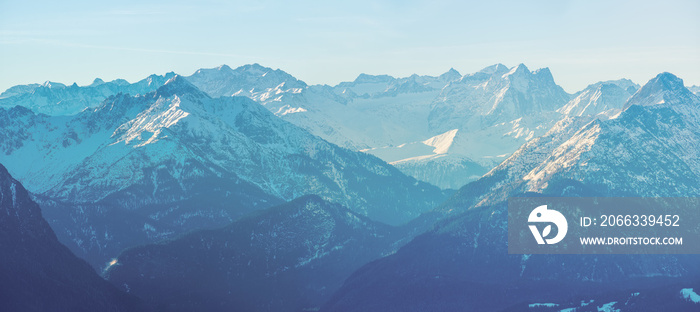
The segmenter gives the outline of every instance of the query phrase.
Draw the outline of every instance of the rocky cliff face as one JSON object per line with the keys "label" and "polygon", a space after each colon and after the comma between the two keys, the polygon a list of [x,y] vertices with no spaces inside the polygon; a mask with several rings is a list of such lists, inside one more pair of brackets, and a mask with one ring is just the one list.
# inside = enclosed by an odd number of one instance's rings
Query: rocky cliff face
{"label": "rocky cliff face", "polygon": [[21,184],[10,176],[4,166],[0,165],[0,251],[0,305],[6,311],[49,311],[54,310],[71,311],[144,311],[148,308],[137,299],[118,290],[98,276],[88,264],[74,255],[57,240],[56,236],[42,216],[39,206],[31,200],[28,193]]}

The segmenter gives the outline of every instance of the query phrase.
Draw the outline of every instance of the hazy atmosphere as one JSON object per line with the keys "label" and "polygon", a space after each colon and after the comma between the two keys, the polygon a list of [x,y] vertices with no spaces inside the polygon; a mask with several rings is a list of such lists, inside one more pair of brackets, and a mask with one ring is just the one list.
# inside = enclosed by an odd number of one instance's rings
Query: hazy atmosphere
{"label": "hazy atmosphere", "polygon": [[0,284],[0,311],[220,312],[237,311],[295,312],[556,311],[700,311],[700,17],[700,1],[177,1],[0,1]]}
{"label": "hazy atmosphere", "polygon": [[99,77],[106,81],[122,77],[132,82],[154,73],[161,74],[172,71],[188,76],[198,69],[228,64],[233,67],[251,63],[282,69],[310,84],[331,84],[353,80],[359,73],[386,74],[402,77],[413,74],[438,75],[453,67],[465,75],[497,62],[511,67],[523,62],[532,69],[549,66],[558,84],[571,94],[596,81],[626,78],[642,84],[660,72],[667,71],[682,77],[688,86],[700,84],[700,3],[695,1],[356,1],[341,3],[318,1],[121,1],[117,2],[85,1],[0,1],[0,91],[14,85],[42,82],[46,80],[84,85]]}

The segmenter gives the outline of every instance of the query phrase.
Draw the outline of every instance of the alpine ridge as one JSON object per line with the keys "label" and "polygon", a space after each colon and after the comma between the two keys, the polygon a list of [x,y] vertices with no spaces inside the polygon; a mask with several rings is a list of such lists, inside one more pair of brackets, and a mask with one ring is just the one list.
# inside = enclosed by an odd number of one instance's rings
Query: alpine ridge
{"label": "alpine ridge", "polygon": [[[404,78],[397,78],[386,75],[360,74],[354,81],[341,83],[335,86],[306,86],[285,73],[255,64],[240,67],[234,70],[224,66],[214,69],[202,69],[187,78],[212,95],[231,94],[244,94],[259,102],[274,114],[331,142],[353,150],[361,150],[402,166],[396,166],[407,174],[443,188],[457,188],[477,178],[504,159],[525,142],[544,133],[562,114],[555,112],[568,101],[570,96],[554,83],[551,72],[546,68],[531,72],[524,64],[509,69],[501,64],[488,67],[478,73],[462,76],[453,68],[438,77],[414,75]],[[444,155],[404,148],[411,146],[420,146],[420,142],[454,129],[461,130],[449,152]],[[252,86],[249,81],[257,81],[258,89]]]}
{"label": "alpine ridge", "polygon": [[[628,80],[601,82],[589,86],[586,90],[570,95],[555,83],[552,73],[546,68],[531,71],[523,63],[511,68],[499,63],[464,76],[452,68],[439,76],[425,76],[413,75],[403,78],[381,75],[360,74],[354,81],[342,82],[335,86],[309,85],[281,70],[250,63],[234,69],[226,65],[208,69],[199,69],[185,79],[210,96],[245,96],[261,104],[275,115],[328,141],[348,149],[372,154],[394,165],[405,174],[445,189],[456,189],[474,180],[503,161],[524,143],[545,133],[563,116],[615,115],[639,86]],[[38,113],[53,115],[70,115],[87,108],[95,108],[104,97],[121,93],[144,94],[153,91],[176,74],[170,72],[164,76],[153,75],[132,85],[122,80],[107,82],[97,79],[89,86],[81,87],[52,83],[17,86],[6,91],[0,98],[0,107],[26,106]],[[420,143],[455,129],[460,130],[447,152],[435,154]]]}
{"label": "alpine ridge", "polygon": [[[172,241],[132,248],[123,252],[106,272],[107,279],[115,285],[157,305],[169,307],[171,311],[225,311],[236,310],[259,311],[294,311],[318,309],[352,272],[360,266],[391,251],[397,236],[394,228],[374,222],[339,205],[330,203],[310,194],[237,221],[222,229],[194,232]],[[185,293],[181,289],[191,289]]]}
{"label": "alpine ridge", "polygon": [[[229,223],[247,213],[308,194],[314,194],[345,205],[355,212],[385,223],[400,224],[437,205],[446,196],[438,188],[405,176],[393,167],[372,156],[340,148],[278,118],[257,103],[245,97],[210,97],[181,76],[174,76],[154,92],[135,96],[120,94],[106,99],[101,106],[70,117],[38,115],[22,107],[0,110],[0,120],[4,120],[1,161],[36,195],[37,200],[48,207],[47,213],[60,238],[77,253],[88,257],[93,265],[100,266],[125,246],[168,238],[193,229],[219,227]],[[128,215],[111,225],[107,220],[112,213]]]}
{"label": "alpine ridge", "polygon": [[[424,225],[437,221],[435,228],[416,238],[392,255],[366,265],[353,274],[322,310],[327,311],[420,311],[429,307],[450,310],[466,306],[476,310],[522,310],[535,303],[552,302],[557,306],[581,308],[581,302],[596,303],[590,307],[601,309],[606,305],[635,310],[645,304],[653,310],[672,306],[681,309],[696,309],[694,305],[677,294],[681,290],[696,284],[700,269],[695,255],[509,255],[507,249],[507,198],[516,196],[595,197],[687,197],[700,196],[697,148],[699,142],[700,100],[684,87],[681,79],[663,72],[641,88],[623,105],[624,110],[616,116],[599,118],[573,116],[561,120],[546,134],[525,144],[505,161],[478,180],[464,186],[441,207],[419,218]],[[639,299],[622,290],[633,288]],[[613,302],[612,298],[630,298],[623,302]],[[658,291],[661,286],[675,291]],[[481,300],[486,296],[492,300]]]}
{"label": "alpine ridge", "polygon": [[97,107],[107,97],[121,93],[136,95],[154,91],[176,74],[171,72],[162,76],[152,75],[142,80],[132,84],[122,79],[106,82],[96,78],[91,85],[81,87],[74,83],[69,86],[62,84],[48,81],[40,85],[35,84],[15,86],[0,94],[0,107],[11,108],[18,105],[29,108],[36,113],[51,115],[74,115],[86,109]]}
{"label": "alpine ridge", "polygon": [[154,75],[133,84],[120,80],[106,82],[98,78],[86,87],[55,82],[15,86],[0,94],[0,164],[0,201],[0,242],[4,251],[0,282],[0,305],[15,310],[39,311],[48,309],[138,311],[154,308],[164,311],[344,311],[507,310],[696,310],[700,264],[697,255],[508,255],[508,199],[514,197],[700,197],[700,97],[677,76],[662,72],[641,87],[628,79],[596,82],[571,95],[557,85],[549,68],[531,70],[522,63],[511,68],[499,63],[465,76],[451,68],[441,75],[400,77],[366,74],[336,85],[310,85],[281,70],[253,64],[232,68],[228,66],[198,70],[190,76]]}

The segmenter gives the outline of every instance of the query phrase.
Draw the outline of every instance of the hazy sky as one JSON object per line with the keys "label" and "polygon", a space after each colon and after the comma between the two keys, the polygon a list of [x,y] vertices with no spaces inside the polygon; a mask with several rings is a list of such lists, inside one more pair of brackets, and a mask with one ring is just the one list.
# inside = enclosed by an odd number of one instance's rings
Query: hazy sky
{"label": "hazy sky", "polygon": [[123,78],[133,82],[153,73],[161,74],[171,71],[190,76],[196,69],[228,64],[233,67],[256,62],[268,67],[279,68],[311,84],[321,83],[332,84],[353,79],[360,73],[406,76],[414,73],[437,75],[453,67],[465,75],[498,62],[511,67],[524,62],[531,70],[549,66],[556,81],[569,92],[574,92],[593,82],[627,77],[641,85],[660,72],[669,71],[684,79],[687,85],[700,85],[700,1],[448,1],[188,1],[0,1],[0,91],[14,85],[50,80],[66,83],[88,84],[96,77],[108,80]]}

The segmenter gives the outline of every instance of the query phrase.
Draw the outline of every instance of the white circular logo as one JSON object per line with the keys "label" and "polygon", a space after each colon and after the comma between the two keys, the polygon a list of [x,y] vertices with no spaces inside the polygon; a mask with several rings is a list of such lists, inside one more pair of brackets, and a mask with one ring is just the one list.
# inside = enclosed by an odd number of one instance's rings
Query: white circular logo
{"label": "white circular logo", "polygon": [[529,227],[538,244],[555,244],[561,241],[566,235],[568,228],[568,224],[566,219],[560,212],[551,209],[547,209],[547,205],[541,205],[534,209],[530,214],[528,220],[529,223],[553,223],[557,228],[557,233],[555,237],[551,238],[546,238],[551,232],[551,224],[548,224],[543,230],[541,234],[535,225],[530,224]]}

